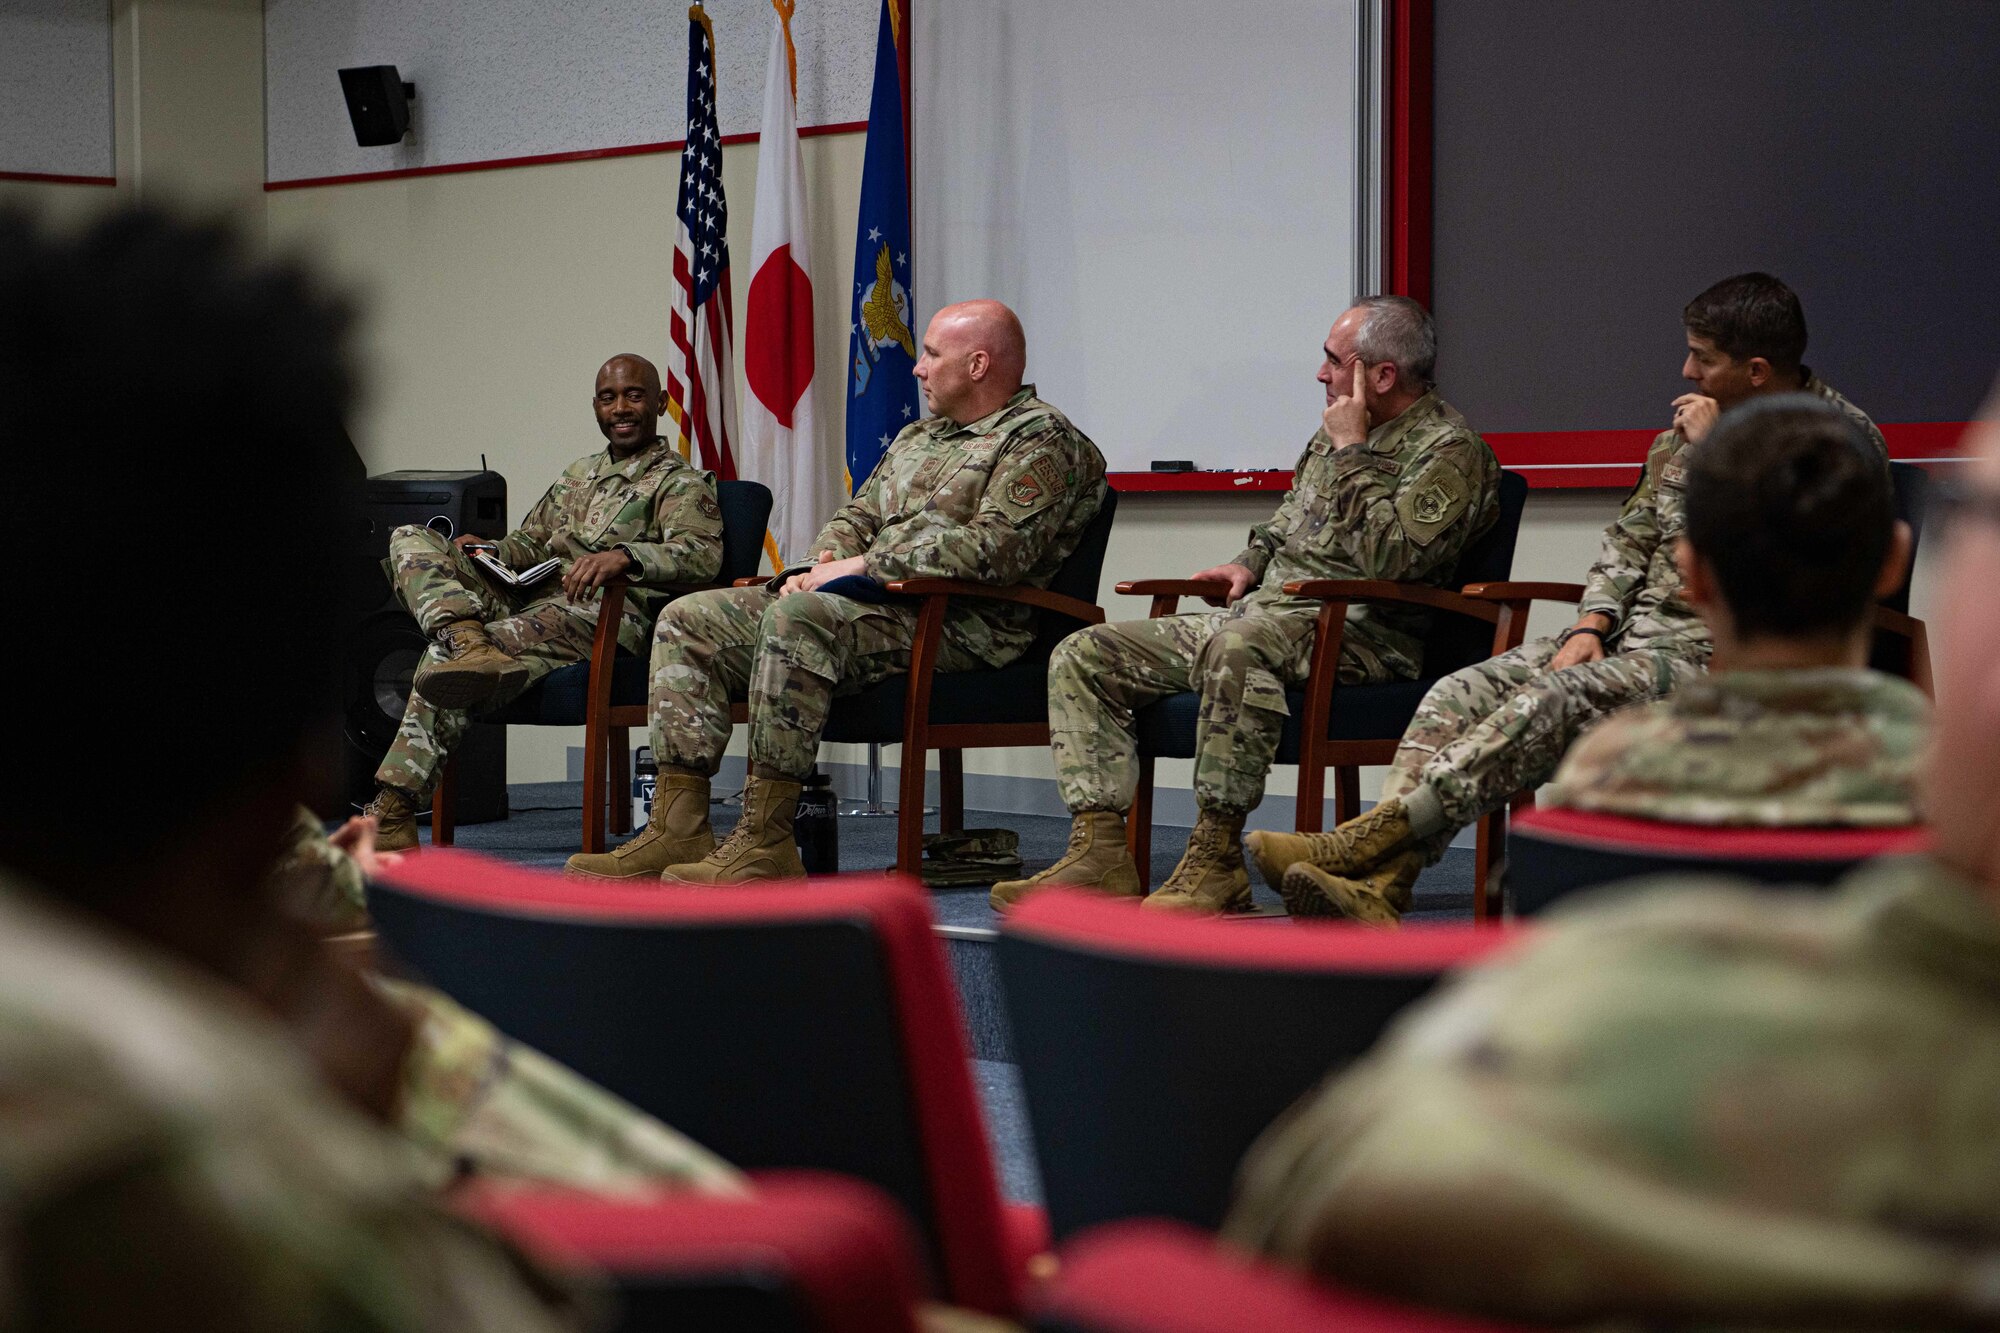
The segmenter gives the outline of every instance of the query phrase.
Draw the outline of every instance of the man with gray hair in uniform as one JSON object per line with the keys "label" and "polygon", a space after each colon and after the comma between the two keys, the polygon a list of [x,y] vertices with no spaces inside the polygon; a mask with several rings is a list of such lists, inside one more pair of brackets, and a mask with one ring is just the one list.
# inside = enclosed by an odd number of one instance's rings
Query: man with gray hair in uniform
{"label": "man with gray hair in uniform", "polygon": [[[1406,296],[1369,296],[1339,316],[1325,341],[1318,375],[1327,407],[1296,468],[1293,488],[1270,521],[1251,530],[1249,546],[1232,561],[1192,576],[1216,584],[1211,611],[1092,627],[1065,639],[1051,659],[1048,692],[1054,766],[1074,823],[1066,856],[1034,877],[996,884],[991,902],[1002,911],[1043,884],[1085,886],[1129,896],[1144,892],[1126,845],[1125,817],[1134,799],[1138,770],[1133,713],[1161,697],[1193,689],[1201,695],[1193,782],[1199,813],[1185,855],[1149,905],[1213,912],[1247,907],[1250,893],[1240,837],[1246,815],[1258,805],[1288,710],[1285,688],[1306,680],[1319,602],[1285,593],[1285,583],[1305,579],[1380,579],[1443,585],[1455,571],[1460,555],[1497,517],[1499,467],[1489,448],[1432,386],[1437,334],[1429,312]],[[1419,669],[1428,613],[1416,608],[1355,604],[1349,611],[1337,671],[1343,684],[1411,679]]]}

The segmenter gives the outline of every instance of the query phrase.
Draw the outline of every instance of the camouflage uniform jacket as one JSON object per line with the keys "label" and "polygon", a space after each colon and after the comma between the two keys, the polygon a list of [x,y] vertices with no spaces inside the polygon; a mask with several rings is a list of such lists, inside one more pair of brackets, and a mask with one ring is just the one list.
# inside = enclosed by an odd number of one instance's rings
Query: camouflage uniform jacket
{"label": "camouflage uniform jacket", "polygon": [[1992,892],[1927,858],[1897,858],[1855,870],[1832,895],[1695,884],[1583,904],[1551,918],[1514,951],[1460,979],[1399,1021],[1373,1053],[1269,1131],[1247,1161],[1227,1235],[1327,1274],[1420,1301],[1546,1323],[1615,1319],[1642,1328],[2000,1327],[2000,917]]}
{"label": "camouflage uniform jacket", "polygon": [[[1588,574],[1578,613],[1602,613],[1614,623],[1606,646],[1614,650],[1660,649],[1704,664],[1710,651],[1709,631],[1681,594],[1681,580],[1672,550],[1684,526],[1685,438],[1676,428],[1660,433],[1650,447],[1641,477],[1613,524],[1606,530],[1599,558]],[[1800,390],[1823,398],[1859,424],[1887,461],[1887,446],[1870,419],[1807,369]]]}
{"label": "camouflage uniform jacket", "polygon": [[512,569],[524,569],[552,557],[560,558],[564,572],[581,556],[615,548],[623,550],[641,566],[633,588],[627,592],[628,613],[651,622],[668,596],[661,585],[707,583],[720,573],[722,520],[712,475],[687,464],[667,441],[659,440],[620,463],[605,448],[571,463],[515,530],[500,542],[500,559]]}
{"label": "camouflage uniform jacket", "polygon": [[[867,576],[883,582],[920,576],[959,579],[997,586],[1047,585],[1101,506],[1106,492],[1104,459],[1091,441],[1027,385],[993,414],[963,426],[945,417],[926,418],[902,430],[852,499],[834,514],[813,543],[813,551],[832,550],[837,559],[865,555]],[[953,606],[945,633],[981,661],[1000,666],[1018,656],[1033,638],[1032,609],[1004,602],[976,601]]]}
{"label": "camouflage uniform jacket", "polygon": [[1727,672],[1691,681],[1666,700],[1616,713],[1587,732],[1571,749],[1544,795],[1545,804],[1696,824],[1786,826],[1878,826],[1915,824],[1918,760],[1928,732],[1930,708],[1922,692],[1906,681],[1862,667]]}
{"label": "camouflage uniform jacket", "polygon": [[0,1328],[196,1327],[241,1330],[546,1330],[573,1327],[575,1311],[504,1245],[437,1207],[410,1148],[336,1103],[280,1028],[242,997],[162,953],[122,938],[0,876]]}
{"label": "camouflage uniform jacket", "polygon": [[[1499,466],[1490,449],[1456,411],[1431,391],[1394,419],[1374,427],[1362,445],[1338,449],[1322,429],[1315,433],[1296,466],[1293,487],[1269,522],[1252,528],[1250,545],[1234,560],[1258,575],[1260,587],[1238,605],[1246,611],[1317,613],[1319,602],[1285,596],[1282,584],[1299,579],[1379,579],[1443,586],[1450,580],[1465,549],[1491,526],[1498,513]],[[1342,651],[1366,660],[1368,679],[1410,679],[1418,676],[1429,613],[1419,608],[1352,604],[1348,612]]]}

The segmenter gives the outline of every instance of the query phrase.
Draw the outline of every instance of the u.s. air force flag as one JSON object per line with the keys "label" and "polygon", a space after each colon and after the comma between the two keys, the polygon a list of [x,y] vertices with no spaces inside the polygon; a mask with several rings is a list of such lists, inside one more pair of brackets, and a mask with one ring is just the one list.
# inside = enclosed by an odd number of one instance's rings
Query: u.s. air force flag
{"label": "u.s. air force flag", "polygon": [[864,481],[896,435],[921,415],[917,384],[912,373],[918,353],[910,290],[910,206],[902,51],[907,41],[907,0],[883,0],[861,188],[850,317],[852,325],[846,425],[846,449],[850,491]]}

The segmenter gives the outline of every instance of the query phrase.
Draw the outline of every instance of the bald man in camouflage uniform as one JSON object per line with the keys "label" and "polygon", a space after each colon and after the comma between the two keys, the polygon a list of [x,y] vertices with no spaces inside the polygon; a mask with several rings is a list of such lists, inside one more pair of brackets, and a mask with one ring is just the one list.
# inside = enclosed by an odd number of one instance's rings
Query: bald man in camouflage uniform
{"label": "bald man in camouflage uniform", "polygon": [[[820,588],[854,576],[878,585],[907,577],[942,577],[1000,586],[1025,583],[1043,588],[1072,551],[1106,495],[1103,458],[1089,439],[1021,382],[1026,349],[1018,322],[1005,305],[981,301],[946,308],[931,322],[915,372],[935,415],[903,429],[850,503],[835,513],[815,541],[821,563],[774,589],[762,586],[700,593],[672,604],[657,624],[651,666],[652,745],[661,765],[652,821],[640,835],[608,854],[571,857],[568,873],[606,879],[658,878],[704,884],[804,876],[790,828],[802,780],[812,770],[832,698],[908,669],[917,616],[913,605],[863,600]],[[965,598],[948,612],[938,670],[957,671],[1005,665],[1026,650],[1035,633],[1029,607]],[[708,823],[709,786],[731,734],[730,703],[748,699],[751,768],[741,820],[719,847]]]}
{"label": "bald man in camouflage uniform", "polygon": [[[423,526],[401,526],[391,535],[387,565],[399,599],[433,641],[417,671],[398,734],[377,771],[378,794],[365,809],[378,820],[382,850],[406,850],[418,844],[414,813],[426,802],[450,753],[478,713],[500,707],[561,666],[588,658],[596,628],[599,590],[610,577],[630,578],[618,640],[627,651],[640,651],[671,585],[711,582],[721,568],[721,515],[711,475],[689,465],[655,429],[664,404],[656,369],[643,358],[626,354],[609,360],[598,374],[592,408],[609,445],[572,462],[516,529],[494,544],[470,532],[449,538]],[[471,556],[483,544],[507,568],[521,572],[553,557],[562,561],[557,573],[528,588],[509,588],[482,572]]]}
{"label": "bald man in camouflage uniform", "polygon": [[[1245,815],[1259,804],[1288,709],[1284,691],[1305,681],[1320,602],[1284,593],[1285,582],[1304,579],[1383,579],[1442,585],[1497,514],[1498,465],[1485,443],[1430,385],[1436,337],[1429,313],[1406,297],[1373,297],[1345,312],[1329,334],[1319,378],[1328,391],[1325,418],[1296,467],[1294,486],[1271,521],[1252,529],[1250,546],[1230,564],[1195,576],[1230,581],[1228,609],[1088,628],[1064,640],[1052,657],[1048,689],[1053,751],[1059,786],[1074,818],[1070,846],[1062,860],[1032,878],[995,884],[992,905],[1003,910],[1043,884],[1058,883],[1126,894],[1143,892],[1126,846],[1125,816],[1134,799],[1138,770],[1134,711],[1168,694],[1197,689],[1201,697],[1194,779],[1199,818],[1182,861],[1147,905],[1214,912],[1248,906],[1249,891],[1240,838]],[[1419,672],[1428,613],[1418,608],[1355,604],[1348,613],[1337,674],[1346,683],[1410,679]]]}
{"label": "bald man in camouflage uniform", "polygon": [[1685,450],[1708,435],[1723,408],[1768,394],[1803,391],[1825,401],[1854,421],[1886,464],[1886,445],[1870,420],[1800,362],[1806,339],[1803,312],[1790,288],[1766,274],[1726,279],[1700,295],[1684,310],[1688,350],[1682,374],[1698,388],[1674,401],[1674,425],[1655,438],[1637,486],[1605,535],[1599,559],[1589,573],[1575,626],[1446,677],[1430,690],[1406,731],[1374,809],[1327,834],[1252,833],[1247,841],[1268,883],[1283,886],[1287,869],[1303,861],[1324,875],[1296,877],[1285,899],[1295,915],[1341,915],[1379,925],[1393,925],[1407,907],[1420,870],[1439,859],[1454,834],[1521,791],[1545,783],[1581,729],[1614,709],[1663,697],[1702,673],[1711,650],[1708,630],[1684,596],[1673,549],[1684,525]]}

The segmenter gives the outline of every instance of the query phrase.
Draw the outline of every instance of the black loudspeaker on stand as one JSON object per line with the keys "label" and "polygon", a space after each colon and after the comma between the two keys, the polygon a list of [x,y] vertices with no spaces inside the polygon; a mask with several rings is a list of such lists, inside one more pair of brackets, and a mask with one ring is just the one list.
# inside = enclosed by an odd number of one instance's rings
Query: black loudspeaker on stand
{"label": "black loudspeaker on stand", "polygon": [[[370,477],[366,484],[367,542],[381,596],[349,635],[343,678],[345,788],[350,802],[357,809],[376,793],[374,774],[394,738],[404,710],[414,671],[429,642],[394,596],[378,565],[387,556],[390,532],[401,525],[427,525],[449,536],[470,531],[497,538],[506,532],[506,481],[492,471],[397,471]],[[456,821],[468,825],[507,818],[505,726],[475,723],[458,748]]]}

